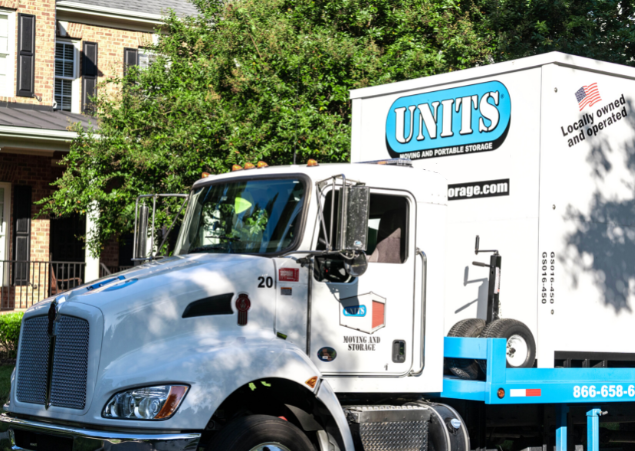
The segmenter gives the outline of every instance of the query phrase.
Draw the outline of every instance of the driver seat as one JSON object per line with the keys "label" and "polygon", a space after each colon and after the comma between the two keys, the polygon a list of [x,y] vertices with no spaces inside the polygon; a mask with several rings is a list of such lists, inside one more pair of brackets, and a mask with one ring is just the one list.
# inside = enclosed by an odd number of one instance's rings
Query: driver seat
{"label": "driver seat", "polygon": [[367,261],[372,262],[401,264],[405,259],[405,240],[402,240],[402,236],[405,232],[405,213],[403,209],[394,209],[386,212],[382,215],[380,220],[377,237],[377,246]]}

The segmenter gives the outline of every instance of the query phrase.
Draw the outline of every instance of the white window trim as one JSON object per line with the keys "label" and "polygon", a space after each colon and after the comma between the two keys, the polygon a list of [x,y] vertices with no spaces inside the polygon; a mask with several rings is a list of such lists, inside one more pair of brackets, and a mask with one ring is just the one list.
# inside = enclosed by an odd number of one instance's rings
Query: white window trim
{"label": "white window trim", "polygon": [[79,60],[81,53],[81,41],[68,39],[56,39],[56,43],[72,44],[74,48],[74,65],[73,70],[74,78],[54,75],[54,79],[72,80],[72,89],[71,93],[72,97],[71,104],[71,113],[81,113],[81,101],[80,97],[81,81],[79,70],[80,65]]}
{"label": "white window trim", "polygon": [[11,97],[15,97],[15,71],[17,66],[16,53],[16,43],[15,39],[16,35],[16,16],[15,11],[7,9],[0,8],[0,13],[8,15],[8,57],[7,55],[8,63],[8,69],[6,77],[6,83],[4,87],[0,87],[0,96]]}
{"label": "white window trim", "polygon": [[138,61],[140,61],[140,57],[142,54],[147,55],[150,57],[155,56],[153,57],[157,57],[158,54],[155,52],[147,48],[143,47],[139,47],[137,50],[138,54],[137,57]]}
{"label": "white window trim", "polygon": [[[138,61],[140,61],[140,55],[143,54],[155,57],[155,59],[159,57],[164,57],[164,55],[146,47],[140,47],[137,49],[138,53]],[[170,60],[166,60],[164,68],[169,69],[171,66],[171,62]],[[153,35],[153,37],[157,37],[158,40],[158,35]],[[141,70],[141,67],[139,63],[139,67]]]}
{"label": "white window trim", "polygon": [[[3,220],[0,224],[0,231],[3,235],[3,239],[0,239],[0,250],[4,250],[0,255],[0,260],[9,260],[10,240],[11,239],[10,234],[11,229],[10,225],[11,207],[11,183],[0,182],[0,188],[4,188],[4,209]],[[0,287],[8,285],[9,281],[8,277],[8,268],[2,263],[0,263]]]}

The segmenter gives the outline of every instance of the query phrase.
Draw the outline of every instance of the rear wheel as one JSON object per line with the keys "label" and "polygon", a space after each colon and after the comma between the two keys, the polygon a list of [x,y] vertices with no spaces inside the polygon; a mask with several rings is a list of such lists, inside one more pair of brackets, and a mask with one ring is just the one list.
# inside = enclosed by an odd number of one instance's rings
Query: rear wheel
{"label": "rear wheel", "polygon": [[[527,326],[521,322],[513,319],[498,319],[487,325],[483,330],[480,336],[483,338],[503,338],[507,339],[507,346],[506,359],[508,368],[530,368],[534,365],[536,353],[536,347],[533,335]],[[482,370],[486,372],[486,361],[479,361]]]}
{"label": "rear wheel", "polygon": [[213,437],[205,451],[314,451],[315,449],[306,435],[297,427],[287,421],[268,415],[251,415],[233,420]]}
{"label": "rear wheel", "polygon": [[[477,379],[479,372],[479,366],[475,360],[465,359],[458,359],[450,358],[446,360],[446,365],[451,373],[460,378],[465,379]],[[481,319],[469,318],[458,322],[452,327],[448,333],[448,337],[479,337],[479,336],[485,327],[485,321]]]}

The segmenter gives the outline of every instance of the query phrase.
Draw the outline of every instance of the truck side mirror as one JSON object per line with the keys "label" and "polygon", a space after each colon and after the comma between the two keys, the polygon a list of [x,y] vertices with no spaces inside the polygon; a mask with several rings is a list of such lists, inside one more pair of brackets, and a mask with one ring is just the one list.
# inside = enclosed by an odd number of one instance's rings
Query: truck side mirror
{"label": "truck side mirror", "polygon": [[343,195],[340,196],[341,208],[341,217],[338,243],[337,249],[344,251],[354,251],[357,253],[363,253],[367,248],[369,213],[369,200],[370,196],[368,187],[363,185],[345,186],[342,191]]}
{"label": "truck side mirror", "polygon": [[136,223],[136,227],[134,233],[134,240],[133,259],[141,259],[147,257],[147,251],[146,247],[147,241],[148,227],[149,209],[147,205],[143,204],[139,208],[139,215]]}

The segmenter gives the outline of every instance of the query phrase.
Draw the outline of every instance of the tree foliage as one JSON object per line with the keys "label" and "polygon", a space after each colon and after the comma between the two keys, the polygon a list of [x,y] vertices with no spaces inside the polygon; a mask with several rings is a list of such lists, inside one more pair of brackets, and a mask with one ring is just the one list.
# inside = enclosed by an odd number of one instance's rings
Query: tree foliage
{"label": "tree foliage", "polygon": [[[489,61],[493,45],[479,9],[468,0],[301,0],[238,0],[223,3],[212,0],[196,0],[199,16],[182,19],[169,15],[154,50],[159,57],[148,70],[131,69],[125,77],[108,80],[118,94],[103,96],[95,100],[99,130],[76,129],[79,133],[63,163],[67,170],[55,184],[58,189],[43,202],[43,212],[63,215],[76,212],[98,214],[95,234],[86,238],[88,247],[97,255],[105,241],[133,229],[135,196],[144,193],[184,193],[204,170],[213,174],[225,172],[234,164],[264,160],[271,164],[290,164],[296,151],[298,163],[312,157],[322,162],[348,161],[352,118],[349,90],[472,67]],[[160,226],[173,217],[178,205],[167,202],[158,213],[157,222]]]}
{"label": "tree foliage", "polygon": [[493,58],[497,61],[501,61],[556,51],[627,65],[635,65],[635,29],[633,20],[635,11],[635,1],[631,0],[482,0],[479,4],[487,20],[487,25],[495,36],[496,51]]}

